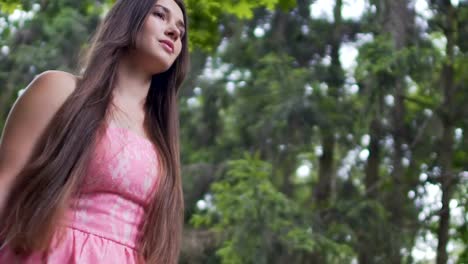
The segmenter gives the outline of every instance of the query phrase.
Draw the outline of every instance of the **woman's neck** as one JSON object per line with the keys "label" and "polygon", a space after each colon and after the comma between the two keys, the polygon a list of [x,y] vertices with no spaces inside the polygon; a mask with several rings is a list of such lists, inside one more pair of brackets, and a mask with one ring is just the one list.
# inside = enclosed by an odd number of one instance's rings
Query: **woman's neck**
{"label": "woman's neck", "polygon": [[117,72],[117,81],[116,86],[114,89],[114,97],[120,97],[124,101],[134,105],[143,106],[146,100],[147,95],[150,87],[152,75],[140,67],[132,60],[130,56],[124,56],[121,60],[118,67]]}

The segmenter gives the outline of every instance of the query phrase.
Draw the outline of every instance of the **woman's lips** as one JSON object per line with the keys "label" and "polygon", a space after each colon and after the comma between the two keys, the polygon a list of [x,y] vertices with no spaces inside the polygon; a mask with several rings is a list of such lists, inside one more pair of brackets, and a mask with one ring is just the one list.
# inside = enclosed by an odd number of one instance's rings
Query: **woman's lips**
{"label": "woman's lips", "polygon": [[172,54],[174,52],[174,48],[173,44],[170,41],[162,40],[160,41],[159,41],[163,47],[167,51]]}

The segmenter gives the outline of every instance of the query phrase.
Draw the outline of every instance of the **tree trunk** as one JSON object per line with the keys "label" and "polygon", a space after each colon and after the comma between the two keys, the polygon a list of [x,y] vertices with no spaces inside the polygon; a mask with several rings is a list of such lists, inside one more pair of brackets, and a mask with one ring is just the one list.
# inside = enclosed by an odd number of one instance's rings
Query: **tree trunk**
{"label": "tree trunk", "polygon": [[441,167],[441,171],[440,180],[442,188],[442,207],[440,211],[440,219],[437,231],[438,240],[437,253],[437,264],[446,264],[448,259],[447,252],[447,246],[449,239],[450,211],[449,203],[452,196],[455,185],[453,167],[453,160],[454,152],[453,148],[454,142],[454,116],[456,110],[454,104],[454,43],[456,43],[455,37],[457,32],[456,15],[455,11],[449,0],[445,0],[442,5],[445,17],[444,33],[447,40],[446,49],[446,57],[441,73],[441,86],[444,96],[444,100],[442,109],[440,113],[443,126],[443,135],[440,143],[439,152],[439,163]]}
{"label": "tree trunk", "polygon": [[[336,180],[334,165],[334,149],[336,144],[334,124],[328,124],[322,125],[322,144],[323,152],[319,160],[319,181],[315,189],[315,200],[320,203],[327,201],[334,195],[335,184]],[[339,58],[339,52],[341,44],[341,30],[342,18],[341,14],[342,4],[342,0],[336,0],[334,8],[334,20],[333,37],[331,41],[331,64],[329,70],[328,77],[326,81],[330,87],[330,96],[337,99],[339,96],[340,92],[339,92],[343,84],[343,72]]]}
{"label": "tree trunk", "polygon": [[[403,214],[403,209],[405,196],[404,187],[404,175],[405,171],[401,160],[404,158],[404,153],[402,147],[406,133],[404,126],[405,108],[402,96],[400,95],[404,93],[404,86],[402,77],[396,77],[398,78],[395,89],[396,96],[395,101],[395,105],[393,111],[393,124],[392,122],[393,130],[393,138],[394,142],[393,151],[393,169],[391,174],[393,181],[393,193],[390,200],[391,220],[392,224],[397,228],[401,228],[403,224],[405,216]],[[400,250],[402,246],[402,235],[392,237],[395,242],[396,242],[394,247],[392,247],[390,253],[391,263],[401,263],[401,257]]]}
{"label": "tree trunk", "polygon": [[[369,155],[366,166],[365,171],[365,179],[366,197],[369,199],[377,199],[378,195],[379,168],[381,160],[381,150],[379,141],[381,140],[382,134],[382,126],[379,119],[379,114],[371,121],[370,126],[370,134]],[[374,257],[376,253],[369,250],[367,245],[374,243],[376,242],[372,241],[373,237],[367,235],[370,230],[364,230],[361,232],[357,232],[364,235],[358,236],[359,245],[358,250],[358,260],[359,264],[369,264],[373,263]]]}
{"label": "tree trunk", "polygon": [[[407,132],[405,128],[405,119],[406,111],[404,101],[405,90],[404,77],[405,73],[398,73],[398,75],[394,76],[395,80],[394,97],[394,104],[391,118],[392,122],[393,150],[392,164],[393,166],[391,174],[393,181],[393,190],[387,205],[391,215],[390,221],[395,228],[401,228],[404,222],[403,206],[406,195],[404,185],[404,175],[405,171],[402,162],[404,155],[402,147],[407,137]],[[397,51],[403,49],[408,43],[414,23],[414,17],[408,8],[408,3],[404,0],[380,0],[380,14],[385,32],[390,32],[394,46]],[[389,259],[390,263],[400,264],[402,260],[400,250],[403,245],[404,234],[399,234],[392,237],[393,245],[389,253]]]}
{"label": "tree trunk", "polygon": [[326,135],[323,136],[322,143],[323,152],[319,159],[319,180],[316,186],[315,191],[315,199],[320,205],[320,203],[328,201],[331,196],[332,190],[332,182],[334,178],[334,157],[335,139],[332,131],[328,131]]}
{"label": "tree trunk", "polygon": [[376,198],[377,190],[377,186],[379,177],[380,153],[380,145],[379,141],[381,140],[382,129],[379,117],[375,117],[371,122],[370,127],[370,136],[369,155],[365,171],[365,180],[366,194],[368,198]]}

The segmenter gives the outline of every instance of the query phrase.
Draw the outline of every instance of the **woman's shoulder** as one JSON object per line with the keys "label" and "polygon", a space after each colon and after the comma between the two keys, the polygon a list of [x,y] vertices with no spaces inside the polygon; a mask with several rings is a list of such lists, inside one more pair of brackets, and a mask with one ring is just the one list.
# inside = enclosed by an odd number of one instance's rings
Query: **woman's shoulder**
{"label": "woman's shoulder", "polygon": [[76,86],[77,80],[78,82],[78,77],[70,73],[64,71],[54,70],[49,70],[37,75],[26,89],[30,89],[32,86],[36,89],[40,89],[53,92],[72,92]]}
{"label": "woman's shoulder", "polygon": [[37,75],[25,89],[23,95],[20,97],[24,97],[34,101],[41,101],[42,103],[46,103],[52,106],[62,104],[75,89],[78,79],[78,77],[70,73],[62,71],[52,70],[48,70]]}
{"label": "woman's shoulder", "polygon": [[31,156],[34,148],[37,144],[39,139],[54,116],[75,88],[76,84],[76,78],[71,74],[59,71],[46,71],[36,76],[32,82],[28,85],[23,93],[17,99],[9,113],[4,128],[3,133],[0,138],[0,180],[4,179],[6,183],[9,183],[25,165]]}
{"label": "woman's shoulder", "polygon": [[37,75],[36,78],[50,78],[54,79],[65,80],[65,79],[71,81],[71,80],[76,81],[78,77],[69,72],[58,70],[47,70]]}
{"label": "woman's shoulder", "polygon": [[69,73],[61,71],[50,70],[38,74],[26,87],[13,106],[13,112],[19,112],[15,116],[21,117],[31,121],[30,124],[37,122],[49,121],[75,89],[77,82],[77,77]]}

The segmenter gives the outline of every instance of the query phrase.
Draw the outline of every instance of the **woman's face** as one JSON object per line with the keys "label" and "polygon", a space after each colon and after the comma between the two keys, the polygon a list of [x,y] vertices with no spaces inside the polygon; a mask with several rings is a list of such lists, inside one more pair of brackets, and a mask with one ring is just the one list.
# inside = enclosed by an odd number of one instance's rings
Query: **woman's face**
{"label": "woman's face", "polygon": [[181,52],[182,46],[182,38],[185,33],[184,18],[182,11],[174,0],[158,0],[155,3],[145,21],[137,37],[136,49],[141,56],[139,60],[143,59],[148,62],[150,69],[154,73],[158,73],[163,72],[169,69]]}

